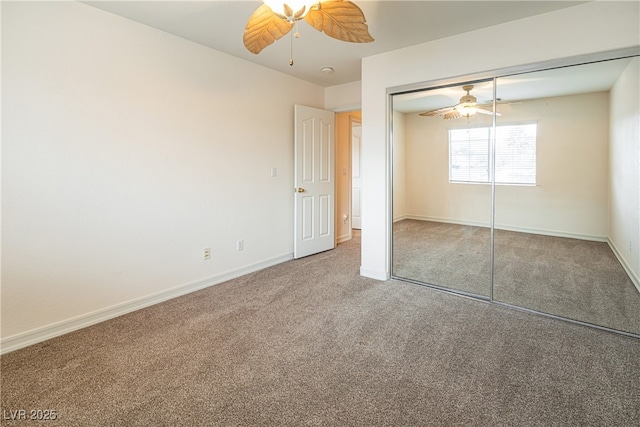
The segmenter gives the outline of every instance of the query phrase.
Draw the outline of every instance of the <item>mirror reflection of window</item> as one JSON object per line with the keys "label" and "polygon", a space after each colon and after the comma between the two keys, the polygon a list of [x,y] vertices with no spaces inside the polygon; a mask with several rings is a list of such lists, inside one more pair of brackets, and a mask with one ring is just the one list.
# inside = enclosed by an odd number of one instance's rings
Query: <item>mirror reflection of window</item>
{"label": "mirror reflection of window", "polygon": [[[537,122],[527,124],[501,125],[496,127],[495,154],[495,181],[499,184],[534,185],[536,181],[536,140]],[[493,127],[476,127],[464,129],[449,129],[449,182],[486,183],[491,183],[491,144]]]}

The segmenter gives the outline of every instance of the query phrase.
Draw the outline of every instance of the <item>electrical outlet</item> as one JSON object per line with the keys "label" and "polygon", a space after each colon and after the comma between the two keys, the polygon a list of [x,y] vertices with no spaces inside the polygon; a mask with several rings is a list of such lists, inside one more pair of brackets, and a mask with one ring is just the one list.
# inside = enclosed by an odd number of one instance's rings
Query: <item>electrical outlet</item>
{"label": "electrical outlet", "polygon": [[242,251],[244,249],[244,245],[243,240],[238,240],[237,243],[237,251]]}
{"label": "electrical outlet", "polygon": [[211,248],[209,247],[205,248],[204,247],[203,254],[203,259],[205,260],[209,260],[211,257]]}

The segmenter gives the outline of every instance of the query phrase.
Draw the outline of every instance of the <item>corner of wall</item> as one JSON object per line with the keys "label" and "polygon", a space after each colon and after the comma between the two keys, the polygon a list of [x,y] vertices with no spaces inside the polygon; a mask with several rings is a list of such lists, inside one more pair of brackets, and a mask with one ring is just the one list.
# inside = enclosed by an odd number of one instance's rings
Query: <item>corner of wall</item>
{"label": "corner of wall", "polygon": [[362,104],[361,97],[361,81],[356,81],[334,86],[326,87],[324,92],[325,104],[325,109],[331,111],[340,112],[360,110]]}

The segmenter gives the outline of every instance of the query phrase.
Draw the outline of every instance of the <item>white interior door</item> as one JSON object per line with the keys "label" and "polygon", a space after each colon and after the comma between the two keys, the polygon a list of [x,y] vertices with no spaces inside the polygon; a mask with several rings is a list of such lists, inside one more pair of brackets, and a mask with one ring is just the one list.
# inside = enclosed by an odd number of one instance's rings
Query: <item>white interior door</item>
{"label": "white interior door", "polygon": [[352,151],[352,210],[351,208],[352,226],[353,229],[361,229],[361,188],[362,184],[361,171],[361,124],[358,122],[352,122],[352,139],[351,143]]}
{"label": "white interior door", "polygon": [[313,108],[299,105],[295,105],[295,153],[294,252],[294,257],[299,258],[335,248],[335,185],[334,181],[335,157],[334,149],[335,143],[335,116],[333,112]]}

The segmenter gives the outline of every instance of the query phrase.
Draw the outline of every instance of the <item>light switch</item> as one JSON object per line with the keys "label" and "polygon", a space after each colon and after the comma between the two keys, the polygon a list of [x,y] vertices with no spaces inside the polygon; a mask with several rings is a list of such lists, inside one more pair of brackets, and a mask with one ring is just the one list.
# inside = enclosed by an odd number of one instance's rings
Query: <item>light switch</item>
{"label": "light switch", "polygon": [[276,177],[277,175],[277,169],[278,168],[274,167],[272,168],[271,169],[271,177]]}

